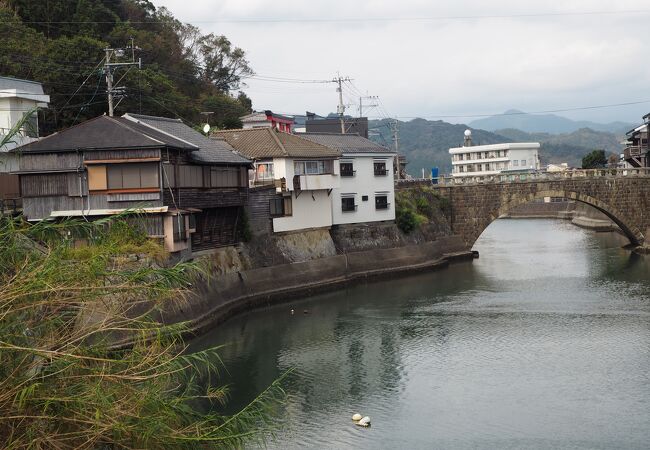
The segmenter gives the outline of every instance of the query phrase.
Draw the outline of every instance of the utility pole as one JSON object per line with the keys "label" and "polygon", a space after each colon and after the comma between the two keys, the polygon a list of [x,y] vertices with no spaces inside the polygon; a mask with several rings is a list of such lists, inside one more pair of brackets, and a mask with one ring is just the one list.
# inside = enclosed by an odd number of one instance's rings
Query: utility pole
{"label": "utility pole", "polygon": [[[379,97],[375,96],[367,96],[363,97],[359,97],[359,117],[363,117],[363,106],[364,108],[363,101],[364,99],[373,100],[375,100]],[[379,105],[375,103],[371,103],[373,104],[364,105],[371,108],[373,107],[377,107]]]}
{"label": "utility pole", "polygon": [[393,135],[393,139],[396,156],[397,180],[401,179],[401,173],[399,153],[399,146],[398,125],[398,121],[394,120],[391,124],[391,128]]}
{"label": "utility pole", "polygon": [[339,116],[341,128],[341,134],[345,134],[345,123],[344,119],[345,107],[343,100],[342,85],[343,81],[352,81],[348,77],[342,78],[339,73],[338,76],[331,81],[338,84],[337,91],[339,94],[339,103],[337,107],[337,113]]}
{"label": "utility pole", "polygon": [[[120,100],[125,97],[125,88],[116,86],[113,83],[113,74],[115,69],[126,66],[137,66],[141,70],[141,57],[135,62],[135,52],[136,48],[133,42],[133,38],[131,38],[131,46],[126,48],[105,48],[105,57],[104,72],[106,76],[107,87],[108,107],[109,116],[113,118],[114,112],[114,98],[119,96]],[[111,59],[114,55],[116,59],[124,55],[125,51],[130,49],[132,58],[131,62],[111,62]],[[115,84],[119,84],[122,78]]]}

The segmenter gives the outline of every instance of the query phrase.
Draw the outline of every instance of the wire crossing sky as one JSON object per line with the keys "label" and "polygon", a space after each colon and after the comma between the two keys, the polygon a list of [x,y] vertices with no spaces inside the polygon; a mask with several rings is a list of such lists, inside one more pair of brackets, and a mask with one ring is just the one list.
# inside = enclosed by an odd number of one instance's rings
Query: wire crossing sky
{"label": "wire crossing sky", "polygon": [[421,0],[404,0],[400,2],[357,0],[298,1],[226,0],[218,2],[203,0],[152,0],[157,7],[165,6],[180,20],[193,23],[204,31],[226,35],[234,44],[245,50],[256,75],[246,80],[246,91],[252,97],[255,108],[300,113],[307,110],[325,114],[336,110],[337,94],[331,80],[337,72],[354,80],[354,87],[346,85],[344,89],[349,114],[358,113],[359,96],[380,96],[382,107],[367,111],[379,117],[389,114],[406,120],[417,117],[461,122],[515,109],[532,113],[555,113],[574,119],[604,122],[621,121],[636,123],[650,110],[650,64],[645,63],[650,50],[647,34],[650,18],[647,0],[571,0],[538,2],[461,0],[432,2]]}

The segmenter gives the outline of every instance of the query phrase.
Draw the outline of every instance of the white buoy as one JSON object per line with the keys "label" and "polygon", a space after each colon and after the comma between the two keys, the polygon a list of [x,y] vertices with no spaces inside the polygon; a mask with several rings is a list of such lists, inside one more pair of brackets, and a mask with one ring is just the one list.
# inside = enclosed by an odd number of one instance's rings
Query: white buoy
{"label": "white buoy", "polygon": [[362,417],[359,413],[355,413],[352,417],[352,420],[356,422],[360,421],[362,418]]}
{"label": "white buoy", "polygon": [[364,427],[366,427],[370,426],[370,417],[366,416],[357,422],[357,425]]}

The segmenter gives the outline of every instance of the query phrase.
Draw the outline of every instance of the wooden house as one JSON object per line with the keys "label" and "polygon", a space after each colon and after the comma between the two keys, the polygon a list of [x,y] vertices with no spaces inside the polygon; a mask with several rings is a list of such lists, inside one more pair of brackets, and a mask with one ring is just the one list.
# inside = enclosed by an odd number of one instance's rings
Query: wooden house
{"label": "wooden house", "polygon": [[187,258],[194,252],[232,244],[237,241],[237,226],[240,210],[247,202],[249,160],[239,155],[226,143],[209,139],[176,119],[127,114],[118,118],[103,115],[14,150],[20,153],[20,183],[24,214],[27,220],[33,221],[61,217],[105,217],[131,209],[139,210],[148,235],[163,239],[167,250]]}

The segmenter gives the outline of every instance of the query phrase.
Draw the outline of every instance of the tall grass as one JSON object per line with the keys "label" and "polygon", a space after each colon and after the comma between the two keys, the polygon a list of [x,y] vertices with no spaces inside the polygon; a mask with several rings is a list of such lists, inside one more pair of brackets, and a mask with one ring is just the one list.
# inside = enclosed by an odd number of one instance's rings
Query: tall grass
{"label": "tall grass", "polygon": [[[187,300],[190,274],[198,268],[191,264],[162,267],[152,262],[160,255],[157,248],[122,217],[91,222],[72,220],[28,224],[20,218],[0,217],[0,448],[158,448],[237,447],[251,439],[263,439],[273,428],[273,412],[285,393],[277,381],[241,412],[229,417],[199,409],[196,405],[206,402],[224,403],[227,399],[227,387],[206,387],[198,381],[218,374],[218,348],[188,355],[183,337],[184,325],[165,326],[155,320],[157,310]],[[117,351],[110,345],[117,336],[128,336],[133,344]],[[146,256],[138,262],[123,257],[124,251]],[[77,242],[84,242],[86,246],[76,247]]]}

